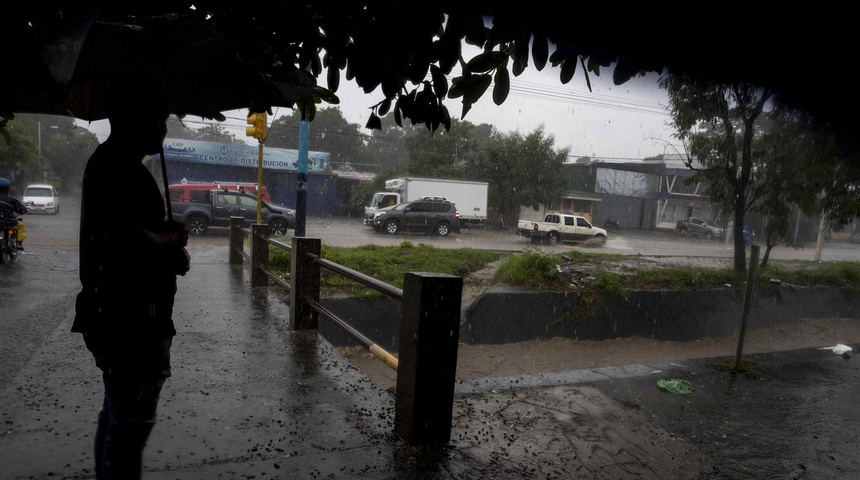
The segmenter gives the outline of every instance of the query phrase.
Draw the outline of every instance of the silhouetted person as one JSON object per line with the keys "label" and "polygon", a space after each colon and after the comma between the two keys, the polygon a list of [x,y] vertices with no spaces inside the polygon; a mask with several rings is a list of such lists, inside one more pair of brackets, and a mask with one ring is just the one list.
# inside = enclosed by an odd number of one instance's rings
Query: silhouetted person
{"label": "silhouetted person", "polygon": [[0,178],[0,228],[4,228],[8,225],[14,225],[18,250],[24,250],[24,244],[23,233],[24,225],[17,217],[27,212],[27,208],[10,192],[12,185],[4,178]]}
{"label": "silhouetted person", "polygon": [[111,131],[107,140],[97,148],[88,161],[83,178],[80,230],[80,277],[82,289],[77,298],[73,332],[80,332],[102,374],[105,395],[95,437],[95,463],[96,479],[140,479],[143,450],[156,420],[157,404],[164,382],[170,375],[170,350],[175,332],[172,316],[177,275],[185,275],[191,263],[186,251],[188,233],[182,224],[166,221],[164,200],[158,184],[142,163],[145,157],[159,152],[167,131],[168,105],[166,95],[154,81],[127,81],[116,83],[109,93],[106,105]]}

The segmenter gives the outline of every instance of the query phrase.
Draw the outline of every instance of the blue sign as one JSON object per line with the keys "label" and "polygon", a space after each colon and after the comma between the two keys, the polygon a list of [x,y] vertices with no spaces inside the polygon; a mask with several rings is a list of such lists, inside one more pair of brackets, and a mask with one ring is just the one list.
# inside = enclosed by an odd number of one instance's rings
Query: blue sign
{"label": "blue sign", "polygon": [[[259,145],[252,145],[186,140],[166,138],[164,142],[164,153],[166,161],[232,166],[243,166],[251,168],[257,168],[259,159]],[[290,149],[263,147],[263,169],[294,171],[298,171],[299,151]],[[330,152],[308,152],[307,171],[324,173],[330,171]]]}

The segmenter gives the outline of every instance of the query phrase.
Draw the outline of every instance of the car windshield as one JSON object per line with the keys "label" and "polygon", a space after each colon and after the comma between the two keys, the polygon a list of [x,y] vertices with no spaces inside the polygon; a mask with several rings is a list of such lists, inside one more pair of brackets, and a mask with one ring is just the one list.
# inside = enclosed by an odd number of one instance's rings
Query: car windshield
{"label": "car windshield", "polygon": [[53,194],[50,188],[40,187],[30,187],[25,190],[24,196],[39,197],[52,197]]}

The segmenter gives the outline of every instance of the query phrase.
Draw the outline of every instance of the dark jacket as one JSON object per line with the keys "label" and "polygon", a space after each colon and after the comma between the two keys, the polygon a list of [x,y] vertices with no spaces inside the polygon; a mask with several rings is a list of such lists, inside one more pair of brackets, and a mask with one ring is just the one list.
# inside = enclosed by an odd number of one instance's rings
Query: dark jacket
{"label": "dark jacket", "polygon": [[177,284],[175,270],[176,259],[171,257],[172,253],[156,248],[146,234],[147,230],[157,232],[165,228],[165,204],[159,186],[144,165],[116,159],[124,153],[102,143],[90,158],[84,173],[81,209],[80,250],[80,277],[82,288],[77,297],[76,310],[72,331],[84,334],[88,345],[104,345],[107,350],[93,353],[132,362],[141,355],[140,349],[148,349],[175,335],[172,313]]}
{"label": "dark jacket", "polygon": [[17,198],[5,193],[0,193],[0,226],[4,227],[8,225],[12,225],[16,224],[18,215],[26,213],[27,209]]}

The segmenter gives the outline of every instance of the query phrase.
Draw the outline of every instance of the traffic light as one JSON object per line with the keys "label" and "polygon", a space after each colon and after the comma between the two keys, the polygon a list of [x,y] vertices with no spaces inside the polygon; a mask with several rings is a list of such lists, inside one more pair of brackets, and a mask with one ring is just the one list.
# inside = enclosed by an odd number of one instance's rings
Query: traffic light
{"label": "traffic light", "polygon": [[252,113],[247,118],[247,124],[252,125],[247,127],[246,128],[246,135],[256,138],[259,140],[265,140],[267,133],[267,115],[266,111],[261,113]]}

